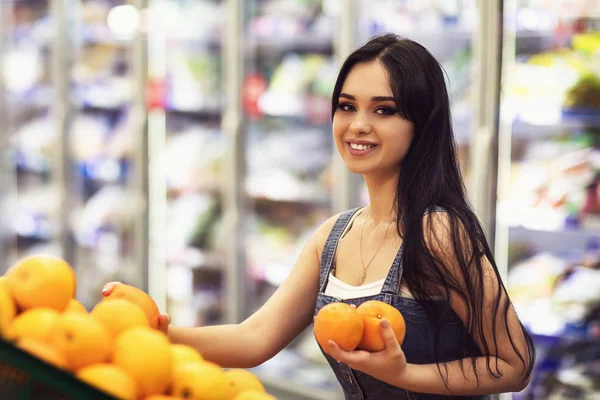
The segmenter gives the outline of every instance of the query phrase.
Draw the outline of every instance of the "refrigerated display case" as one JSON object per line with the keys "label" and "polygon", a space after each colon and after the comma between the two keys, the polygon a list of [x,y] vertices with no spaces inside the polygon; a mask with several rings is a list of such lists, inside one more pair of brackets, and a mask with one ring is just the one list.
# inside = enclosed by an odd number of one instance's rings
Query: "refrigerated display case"
{"label": "refrigerated display case", "polygon": [[[150,209],[153,217],[150,228],[152,233],[151,246],[162,248],[162,254],[152,258],[152,263],[166,270],[158,273],[167,280],[163,288],[166,298],[165,310],[171,315],[174,324],[182,326],[199,326],[227,322],[226,308],[227,278],[227,228],[224,223],[224,193],[228,188],[224,169],[227,143],[221,128],[224,109],[223,42],[226,1],[183,1],[157,0],[148,3],[154,29],[149,33],[150,87],[152,91],[148,105],[150,109],[149,130],[150,138]],[[154,210],[162,210],[162,214],[156,214]]]}
{"label": "refrigerated display case", "polygon": [[504,3],[504,37],[499,162],[496,249],[497,260],[507,271],[506,284],[517,311],[534,337],[538,358],[530,384],[524,392],[512,396],[516,399],[545,399],[592,398],[599,390],[600,376],[595,368],[600,350],[600,268],[598,248],[600,243],[600,210],[598,206],[598,149],[600,132],[600,8],[598,2],[581,0],[572,2],[520,0]]}
{"label": "refrigerated display case", "polygon": [[55,11],[49,1],[9,1],[0,3],[0,35],[2,42],[2,59],[0,74],[2,121],[1,133],[2,137],[2,238],[5,262],[1,268],[8,268],[13,261],[30,253],[42,251],[58,255],[62,254],[60,239],[64,226],[59,209],[62,171],[56,163],[61,144],[56,117],[60,110],[56,103],[58,95],[55,84],[60,75],[53,67],[58,56],[56,51],[60,41],[52,36],[52,26],[55,20]]}
{"label": "refrigerated display case", "polygon": [[[245,170],[243,187],[247,199],[243,209],[246,228],[244,238],[244,266],[246,274],[246,316],[257,310],[269,298],[288,275],[309,235],[327,218],[333,214],[332,187],[334,178],[331,174],[334,150],[330,118],[330,97],[338,66],[334,45],[338,14],[334,2],[325,0],[293,1],[254,0],[245,2],[243,31],[244,63],[242,93],[245,143]],[[313,391],[317,398],[333,398],[337,393],[338,385],[309,329],[281,353],[255,370],[266,383],[300,393]]]}
{"label": "refrigerated display case", "polygon": [[78,297],[84,305],[91,306],[101,299],[100,293],[104,283],[116,280],[145,288],[144,266],[140,253],[140,242],[145,234],[140,222],[144,220],[145,197],[143,179],[145,171],[142,141],[144,113],[138,110],[145,105],[137,94],[140,90],[140,73],[143,73],[144,55],[138,50],[146,45],[144,40],[138,40],[141,8],[126,0],[81,0],[75,4],[75,9],[67,12],[73,22],[66,35],[70,50],[67,100],[69,119],[65,134],[67,138],[66,157],[69,169],[68,200],[70,230],[73,243],[73,261],[78,273]]}
{"label": "refrigerated display case", "polygon": [[5,220],[6,266],[16,259],[34,253],[48,253],[63,257],[75,267],[79,276],[78,299],[89,308],[99,300],[102,282],[120,280],[145,288],[145,280],[142,261],[144,228],[143,148],[139,146],[145,117],[139,95],[142,72],[144,43],[140,40],[135,22],[140,2],[85,0],[69,3],[45,1],[2,1],[3,20],[2,79],[4,112],[2,139],[6,146],[7,164],[3,171],[7,189],[2,211]]}

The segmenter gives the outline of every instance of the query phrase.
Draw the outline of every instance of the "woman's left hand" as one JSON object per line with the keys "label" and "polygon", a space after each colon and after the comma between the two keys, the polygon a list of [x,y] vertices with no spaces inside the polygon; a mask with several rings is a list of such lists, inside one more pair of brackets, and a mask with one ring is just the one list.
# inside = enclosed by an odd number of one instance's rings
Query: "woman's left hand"
{"label": "woman's left hand", "polygon": [[347,364],[351,368],[362,372],[372,376],[380,380],[397,386],[406,370],[407,366],[406,358],[396,337],[388,321],[382,320],[380,323],[380,331],[386,347],[384,350],[377,352],[370,352],[363,350],[346,351],[342,349],[333,341],[329,341],[328,347],[325,351],[332,357],[339,362]]}

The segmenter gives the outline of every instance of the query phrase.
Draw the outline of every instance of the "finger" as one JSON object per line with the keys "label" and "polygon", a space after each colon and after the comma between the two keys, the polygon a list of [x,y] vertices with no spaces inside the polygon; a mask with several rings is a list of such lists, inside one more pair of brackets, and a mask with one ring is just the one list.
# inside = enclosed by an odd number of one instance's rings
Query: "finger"
{"label": "finger", "polygon": [[160,314],[158,322],[159,322],[159,326],[163,327],[167,327],[170,323],[170,316],[166,314]]}
{"label": "finger", "polygon": [[108,296],[116,286],[120,285],[123,283],[116,281],[106,283],[102,290],[101,294],[104,296]]}
{"label": "finger", "polygon": [[339,347],[339,345],[335,342],[330,340],[328,343],[328,348],[327,353],[339,362],[344,363],[348,365],[355,365],[363,363],[368,356],[369,358],[369,353],[361,350],[357,351],[346,351]]}
{"label": "finger", "polygon": [[355,309],[358,307],[354,304],[349,305],[352,306],[350,307]]}
{"label": "finger", "polygon": [[386,351],[397,353],[401,352],[401,348],[394,331],[388,321],[383,318],[380,322],[380,332],[383,339],[386,347]]}

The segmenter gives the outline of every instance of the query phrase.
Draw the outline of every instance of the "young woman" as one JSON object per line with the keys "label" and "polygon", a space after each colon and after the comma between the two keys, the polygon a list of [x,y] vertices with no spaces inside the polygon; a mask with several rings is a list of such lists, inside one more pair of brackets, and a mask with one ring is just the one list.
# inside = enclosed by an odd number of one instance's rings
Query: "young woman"
{"label": "young woman", "polygon": [[[336,301],[357,305],[374,298],[391,304],[402,312],[407,325],[404,343],[400,348],[387,321],[381,321],[381,333],[387,347],[382,352],[344,351],[332,342],[323,350],[348,399],[441,399],[450,396],[481,400],[489,394],[520,391],[527,385],[535,356],[531,338],[518,319],[503,285],[481,226],[468,204],[456,156],[448,96],[442,68],[430,53],[417,43],[390,34],[374,38],[350,55],[341,67],[332,98],[333,132],[337,149],[349,170],[363,176],[368,187],[370,202],[368,206],[333,216],[319,227],[309,240],[289,276],[262,308],[240,324],[192,328],[168,327],[168,316],[161,316],[162,327],[172,341],[194,346],[208,359],[226,367],[253,367],[270,359],[306,328],[323,305]],[[103,293],[107,294],[116,283],[109,283]]]}

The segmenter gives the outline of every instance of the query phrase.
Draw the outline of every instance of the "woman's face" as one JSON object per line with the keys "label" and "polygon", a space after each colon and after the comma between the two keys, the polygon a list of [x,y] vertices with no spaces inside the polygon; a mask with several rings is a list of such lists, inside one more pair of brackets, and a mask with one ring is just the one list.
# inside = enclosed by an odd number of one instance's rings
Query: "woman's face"
{"label": "woman's face", "polygon": [[338,101],[338,106],[333,118],[333,133],[337,148],[348,169],[357,174],[366,175],[397,174],[401,163],[409,148],[413,137],[413,124],[401,116],[397,110],[396,103],[388,79],[387,72],[379,60],[373,62],[356,64],[350,71],[343,85]]}

